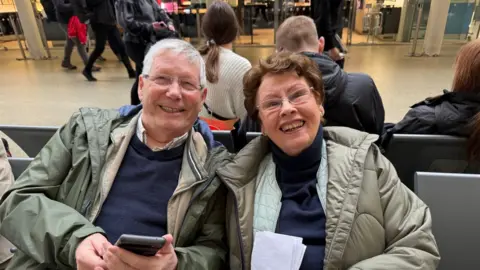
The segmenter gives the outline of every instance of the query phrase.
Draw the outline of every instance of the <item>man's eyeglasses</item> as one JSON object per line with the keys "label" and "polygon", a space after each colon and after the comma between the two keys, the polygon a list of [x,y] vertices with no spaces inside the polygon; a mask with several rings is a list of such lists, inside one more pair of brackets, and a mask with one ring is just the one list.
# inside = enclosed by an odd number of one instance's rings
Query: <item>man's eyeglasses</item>
{"label": "man's eyeglasses", "polygon": [[286,98],[273,98],[265,100],[259,103],[257,107],[257,109],[268,112],[273,112],[277,111],[281,109],[285,100],[289,102],[290,104],[295,105],[300,105],[305,103],[308,102],[312,94],[313,87],[309,87],[311,88],[298,90],[292,93]]}
{"label": "man's eyeglasses", "polygon": [[172,86],[175,81],[176,81],[181,89],[186,92],[192,92],[197,91],[202,89],[202,86],[194,82],[194,80],[182,79],[178,79],[180,78],[166,75],[159,75],[155,77],[151,77],[148,75],[146,75],[144,73],[143,77],[149,80],[158,86],[164,89],[169,87]]}

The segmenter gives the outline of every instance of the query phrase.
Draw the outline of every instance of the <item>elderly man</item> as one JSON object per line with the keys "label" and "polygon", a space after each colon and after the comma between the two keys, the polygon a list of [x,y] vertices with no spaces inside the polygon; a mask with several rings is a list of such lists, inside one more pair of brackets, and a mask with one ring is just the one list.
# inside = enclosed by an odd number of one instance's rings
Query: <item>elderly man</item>
{"label": "elderly man", "polygon": [[[18,248],[9,269],[90,269],[94,270],[153,269],[222,269],[225,262],[224,237],[224,188],[210,176],[228,155],[223,147],[208,148],[212,143],[207,134],[200,134],[194,126],[206,96],[205,81],[205,65],[199,53],[189,43],[174,39],[166,39],[152,46],[145,58],[144,69],[139,81],[139,94],[143,107],[137,107],[125,116],[116,110],[104,110],[89,108],[80,109],[53,137],[4,197],[0,208],[1,232]],[[149,257],[140,256],[112,245],[123,234],[133,234],[150,236],[165,236],[166,244],[155,256]]]}

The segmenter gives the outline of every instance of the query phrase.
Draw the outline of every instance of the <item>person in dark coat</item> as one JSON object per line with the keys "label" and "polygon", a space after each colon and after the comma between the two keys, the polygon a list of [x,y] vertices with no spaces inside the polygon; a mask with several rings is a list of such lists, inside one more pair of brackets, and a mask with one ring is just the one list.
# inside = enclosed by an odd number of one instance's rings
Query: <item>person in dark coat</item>
{"label": "person in dark coat", "polygon": [[[317,63],[322,75],[325,89],[325,100],[324,102],[326,126],[344,126],[374,134],[381,135],[383,131],[385,113],[382,100],[373,80],[369,75],[360,73],[348,73],[341,69],[339,65],[333,61],[330,57],[323,53],[325,42],[323,37],[319,39],[312,19],[306,16],[293,16],[284,21],[277,30],[276,39],[276,45],[277,51],[287,51],[301,53],[312,59]],[[234,132],[236,148],[241,147],[245,142],[243,134],[248,131],[260,131],[259,124],[247,117],[241,124],[240,130]]]}
{"label": "person in dark coat", "polygon": [[343,0],[311,0],[311,18],[314,20],[317,32],[319,37],[324,37],[325,41],[324,49],[334,61],[339,62],[343,66],[343,58],[340,53],[341,46],[335,36],[337,33],[341,38],[342,34],[343,26],[342,18]]}
{"label": "person in dark coat", "polygon": [[382,145],[387,146],[392,134],[434,134],[449,135],[469,138],[468,146],[470,159],[480,158],[480,51],[480,40],[475,40],[463,46],[457,55],[456,65],[452,91],[444,90],[443,94],[435,97],[429,98],[413,105],[402,120],[392,127],[388,128],[382,139]]}
{"label": "person in dark coat", "polygon": [[119,30],[116,25],[116,20],[113,0],[71,0],[74,7],[75,15],[78,16],[82,23],[90,24],[95,36],[95,48],[91,54],[85,67],[82,73],[88,81],[96,81],[96,78],[92,74],[92,69],[95,62],[101,55],[104,51],[107,40],[108,39],[110,46],[116,48],[127,71],[130,78],[135,78],[136,76],[126,52],[125,46],[120,38]]}
{"label": "person in dark coat", "polygon": [[117,20],[121,27],[125,30],[124,39],[127,53],[131,59],[135,62],[136,72],[136,80],[131,89],[131,104],[136,105],[140,104],[138,93],[138,85],[139,77],[142,73],[144,56],[149,46],[159,40],[161,40],[156,38],[162,34],[166,37],[174,37],[175,29],[173,22],[168,16],[164,9],[161,8],[155,0],[117,0],[115,4],[115,8]]}
{"label": "person in dark coat", "polygon": [[[78,68],[71,63],[71,56],[74,48],[76,45],[78,53],[85,65],[86,65],[88,60],[88,56],[85,45],[81,43],[77,37],[69,37],[68,32],[68,24],[70,20],[74,14],[74,10],[70,0],[53,0],[56,12],[56,17],[60,27],[65,34],[66,38],[64,50],[64,58],[62,62],[61,66],[66,69],[73,70]],[[99,71],[101,67],[94,66],[91,71]]]}

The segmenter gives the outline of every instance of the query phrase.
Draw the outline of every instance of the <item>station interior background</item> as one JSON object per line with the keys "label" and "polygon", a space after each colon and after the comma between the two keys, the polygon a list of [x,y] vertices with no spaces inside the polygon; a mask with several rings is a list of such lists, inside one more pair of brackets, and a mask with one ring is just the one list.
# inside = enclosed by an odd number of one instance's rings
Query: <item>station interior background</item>
{"label": "station interior background", "polygon": [[[443,89],[449,89],[451,85],[455,55],[461,45],[479,36],[480,0],[450,0],[441,53],[438,57],[419,56],[428,22],[431,0],[344,0],[341,38],[347,49],[345,70],[349,72],[363,72],[372,76],[382,96],[386,112],[386,122],[395,122],[400,120],[411,105],[428,97],[441,94]],[[72,62],[80,68],[75,71],[67,71],[60,68],[65,37],[56,22],[49,22],[44,18],[43,9],[39,0],[30,0],[39,25],[21,25],[15,0],[0,0],[0,124],[57,126],[63,124],[76,109],[86,106],[96,106],[106,108],[114,108],[129,103],[129,91],[132,84],[121,64],[109,48],[104,55],[107,61],[98,64],[104,69],[96,75],[99,81],[95,83],[87,82],[81,74],[81,61],[74,50]],[[309,15],[311,2],[304,0],[293,1],[279,0],[227,0],[235,9],[243,29],[241,35],[234,45],[234,51],[255,63],[274,51],[275,30],[285,18],[295,15]],[[183,37],[196,46],[204,42],[198,31],[203,17],[211,1],[158,0],[174,20]],[[28,45],[23,35],[24,27],[38,27],[44,35],[49,56],[42,60],[29,59]],[[415,42],[416,56],[410,56]]]}

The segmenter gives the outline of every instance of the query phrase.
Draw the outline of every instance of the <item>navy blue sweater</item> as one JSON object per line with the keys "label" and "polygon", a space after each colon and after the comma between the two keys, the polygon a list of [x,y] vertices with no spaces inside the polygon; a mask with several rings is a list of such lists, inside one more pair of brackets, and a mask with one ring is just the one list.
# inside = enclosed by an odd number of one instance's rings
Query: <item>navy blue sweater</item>
{"label": "navy blue sweater", "polygon": [[113,185],[98,217],[94,223],[105,231],[108,239],[111,243],[115,243],[121,234],[136,234],[150,236],[162,236],[167,233],[167,204],[177,186],[181,168],[184,146],[177,147],[169,150],[154,152],[134,135],[127,150]]}
{"label": "navy blue sweater", "polygon": [[321,161],[322,137],[323,132],[321,126],[312,145],[297,156],[293,157],[287,155],[271,141],[271,145],[273,160],[276,165],[276,178],[282,193],[282,204],[276,232],[287,235],[295,236],[303,238],[303,242],[307,247],[300,269],[304,270],[323,269],[323,263],[325,252],[325,239],[326,235],[325,228],[326,217],[317,193],[316,186],[317,180],[316,175]]}

